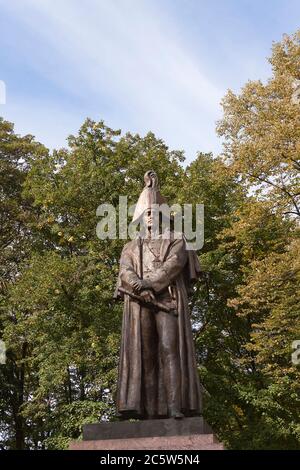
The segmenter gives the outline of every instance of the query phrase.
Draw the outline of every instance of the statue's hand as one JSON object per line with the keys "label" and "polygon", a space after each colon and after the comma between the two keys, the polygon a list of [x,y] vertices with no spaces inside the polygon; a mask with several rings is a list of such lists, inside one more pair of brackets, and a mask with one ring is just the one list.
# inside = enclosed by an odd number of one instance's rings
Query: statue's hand
{"label": "statue's hand", "polygon": [[147,290],[151,289],[151,283],[149,280],[145,279],[140,279],[133,281],[131,284],[133,289],[136,294],[140,294],[142,290]]}
{"label": "statue's hand", "polygon": [[132,287],[134,292],[137,294],[139,294],[141,291],[143,287],[142,286],[142,281],[138,279],[138,280],[131,282]]}
{"label": "statue's hand", "polygon": [[150,289],[146,289],[145,291],[144,289],[140,295],[146,303],[151,303],[151,301],[155,300],[155,297],[153,293]]}
{"label": "statue's hand", "polygon": [[142,290],[147,290],[151,289],[152,285],[151,286],[151,281],[147,279],[142,279],[141,282]]}

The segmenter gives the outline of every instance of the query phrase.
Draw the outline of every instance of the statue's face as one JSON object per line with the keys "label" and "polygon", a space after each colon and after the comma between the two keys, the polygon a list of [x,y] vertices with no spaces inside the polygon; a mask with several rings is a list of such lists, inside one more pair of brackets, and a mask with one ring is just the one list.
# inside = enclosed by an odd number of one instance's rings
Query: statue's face
{"label": "statue's face", "polygon": [[145,225],[147,229],[151,229],[153,226],[154,217],[153,210],[150,209],[152,208],[149,208],[145,210],[143,218],[144,225]]}
{"label": "statue's face", "polygon": [[145,228],[153,233],[157,233],[158,234],[162,228],[161,215],[159,211],[155,208],[149,208],[144,212],[143,217],[143,223]]}

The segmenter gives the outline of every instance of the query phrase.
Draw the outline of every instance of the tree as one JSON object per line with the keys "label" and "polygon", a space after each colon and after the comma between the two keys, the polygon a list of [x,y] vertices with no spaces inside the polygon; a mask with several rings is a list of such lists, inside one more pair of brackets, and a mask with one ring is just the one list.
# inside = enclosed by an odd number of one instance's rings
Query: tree
{"label": "tree", "polygon": [[20,273],[20,263],[24,261],[35,245],[39,243],[32,232],[30,227],[38,215],[32,205],[32,199],[22,197],[22,187],[28,173],[28,163],[32,155],[47,155],[47,149],[35,141],[31,135],[21,137],[15,134],[12,124],[0,118],[0,196],[1,200],[0,215],[0,306],[0,335],[6,342],[7,350],[7,361],[5,365],[0,366],[0,432],[4,439],[4,447],[8,445],[13,448],[22,449],[25,445],[25,424],[20,412],[26,398],[27,393],[25,363],[29,353],[27,341],[21,336],[16,343],[11,342],[7,333],[7,329],[14,329],[18,323],[17,311],[7,306],[11,286],[16,282]]}
{"label": "tree", "polygon": [[224,117],[219,123],[218,128],[219,135],[225,137],[224,150],[224,155],[231,169],[240,177],[242,182],[256,190],[259,197],[272,201],[275,210],[279,210],[284,214],[290,214],[300,217],[300,182],[299,178],[300,162],[299,156],[300,146],[300,101],[295,98],[295,86],[300,78],[299,64],[300,50],[300,31],[292,36],[285,35],[281,43],[274,44],[271,62],[273,74],[265,85],[260,81],[249,81],[238,96],[229,90],[223,101]]}
{"label": "tree", "polygon": [[[298,248],[299,228],[298,222],[300,194],[299,179],[299,119],[300,115],[299,100],[295,98],[295,86],[299,81],[300,32],[290,37],[285,36],[282,42],[274,45],[271,60],[273,75],[266,85],[259,81],[246,83],[239,96],[229,91],[223,101],[224,115],[218,126],[219,134],[225,137],[224,158],[228,170],[248,192],[248,197],[242,205],[232,216],[230,227],[224,229],[218,238],[222,241],[218,247],[230,255],[221,260],[237,260],[228,271],[240,272],[240,278],[227,301],[227,306],[235,311],[234,315],[241,319],[248,328],[239,340],[242,353],[234,362],[239,372],[239,377],[233,388],[240,430],[232,421],[227,428],[233,432],[228,441],[229,445],[238,448],[299,448],[298,410],[299,405],[298,368],[291,363],[292,341],[298,338],[299,330],[294,318],[299,304]],[[226,428],[220,422],[220,430],[226,441]]]}
{"label": "tree", "polygon": [[264,259],[271,254],[284,254],[289,240],[294,238],[294,222],[282,219],[280,214],[274,215],[271,202],[257,200],[254,196],[248,196],[235,173],[219,158],[214,158],[210,155],[199,154],[197,159],[187,168],[181,198],[190,202],[205,204],[205,244],[200,253],[200,261],[203,272],[201,281],[196,290],[192,301],[194,326],[200,376],[205,389],[205,416],[228,448],[270,448],[278,446],[299,445],[292,439],[283,439],[273,423],[261,419],[261,411],[258,405],[251,402],[249,397],[264,392],[267,386],[267,379],[253,351],[247,347],[259,316],[254,317],[242,315],[236,309],[234,299],[240,298],[239,293],[252,272],[254,263]]}
{"label": "tree", "polygon": [[[261,429],[261,439],[260,447],[264,448],[267,444],[271,448],[299,448],[300,437],[299,430],[300,390],[299,386],[300,372],[299,366],[293,363],[291,358],[293,341],[300,339],[299,316],[299,278],[300,268],[299,243],[293,240],[285,252],[272,252],[263,258],[253,261],[245,280],[245,284],[239,287],[239,296],[231,301],[231,305],[235,308],[238,315],[248,320],[252,327],[249,340],[245,346],[251,357],[255,358],[256,369],[260,371],[264,381],[264,387],[250,388],[244,391],[244,395],[248,402],[250,408],[255,409],[258,415]],[[249,369],[250,363],[245,360],[243,365]],[[256,442],[260,443],[257,436]]]}

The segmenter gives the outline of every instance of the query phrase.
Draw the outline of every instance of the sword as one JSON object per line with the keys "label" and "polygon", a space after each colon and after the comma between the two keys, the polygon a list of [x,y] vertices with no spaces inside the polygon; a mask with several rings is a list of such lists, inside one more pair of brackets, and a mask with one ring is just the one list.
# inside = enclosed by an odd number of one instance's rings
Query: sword
{"label": "sword", "polygon": [[145,302],[145,301],[142,296],[137,295],[132,292],[127,290],[120,286],[118,290],[124,294],[128,295],[133,299],[139,302],[149,306],[153,306],[162,311],[173,314],[173,315],[178,316],[178,314],[175,308],[172,308],[165,305],[155,300],[153,300],[150,302]]}

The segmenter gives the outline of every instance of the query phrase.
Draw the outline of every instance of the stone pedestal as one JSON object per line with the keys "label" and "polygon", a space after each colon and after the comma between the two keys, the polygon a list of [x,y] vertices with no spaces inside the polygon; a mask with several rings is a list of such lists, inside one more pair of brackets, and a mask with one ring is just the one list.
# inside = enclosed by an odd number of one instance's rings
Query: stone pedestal
{"label": "stone pedestal", "polygon": [[127,421],[108,423],[104,423],[90,424],[83,427],[83,441],[73,441],[70,445],[70,450],[222,450],[223,446],[217,440],[208,424],[200,417],[193,417],[181,419],[162,419],[131,422]]}

